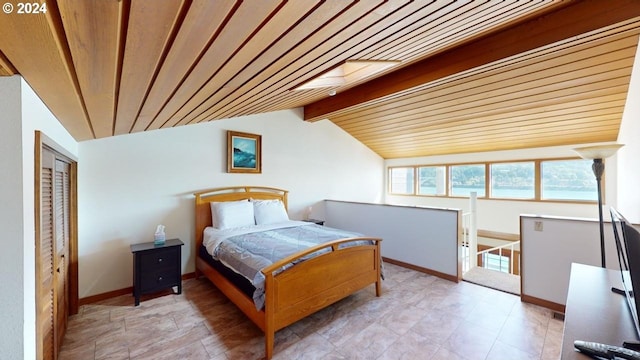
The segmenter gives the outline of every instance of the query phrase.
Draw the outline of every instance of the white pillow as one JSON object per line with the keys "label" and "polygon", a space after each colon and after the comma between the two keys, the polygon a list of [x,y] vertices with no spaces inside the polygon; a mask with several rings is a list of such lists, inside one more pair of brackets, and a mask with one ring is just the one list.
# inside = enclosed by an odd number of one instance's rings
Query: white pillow
{"label": "white pillow", "polygon": [[288,215],[285,208],[283,203],[279,200],[251,200],[254,208],[255,220],[257,225],[269,224],[287,221],[289,220]]}
{"label": "white pillow", "polygon": [[255,225],[254,212],[253,204],[247,200],[240,201],[220,202],[210,202],[212,217],[212,226],[220,230],[245,226],[250,226]]}

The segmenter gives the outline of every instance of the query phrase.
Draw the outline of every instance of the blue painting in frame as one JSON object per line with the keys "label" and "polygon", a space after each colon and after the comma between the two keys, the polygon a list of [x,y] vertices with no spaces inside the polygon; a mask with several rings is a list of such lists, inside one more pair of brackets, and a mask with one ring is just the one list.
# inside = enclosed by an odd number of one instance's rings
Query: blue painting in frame
{"label": "blue painting in frame", "polygon": [[261,135],[232,131],[227,131],[227,172],[232,173],[261,173]]}

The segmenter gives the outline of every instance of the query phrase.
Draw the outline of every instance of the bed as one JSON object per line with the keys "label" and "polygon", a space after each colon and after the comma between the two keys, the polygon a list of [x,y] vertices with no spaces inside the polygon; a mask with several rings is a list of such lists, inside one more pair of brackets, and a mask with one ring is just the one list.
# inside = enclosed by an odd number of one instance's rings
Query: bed
{"label": "bed", "polygon": [[[211,189],[195,193],[196,277],[205,276],[219,289],[250,319],[264,332],[266,360],[272,358],[275,332],[370,285],[375,285],[376,296],[381,296],[381,273],[380,238],[355,237],[333,240],[320,245],[315,245],[279,260],[260,270],[264,278],[264,307],[257,306],[253,298],[241,284],[236,284],[232,278],[234,273],[212,263],[203,247],[205,229],[212,227],[212,207],[225,202],[260,201],[280,201],[286,212],[288,191],[280,189],[267,187],[242,186]],[[356,241],[364,242],[364,245],[345,246]]]}

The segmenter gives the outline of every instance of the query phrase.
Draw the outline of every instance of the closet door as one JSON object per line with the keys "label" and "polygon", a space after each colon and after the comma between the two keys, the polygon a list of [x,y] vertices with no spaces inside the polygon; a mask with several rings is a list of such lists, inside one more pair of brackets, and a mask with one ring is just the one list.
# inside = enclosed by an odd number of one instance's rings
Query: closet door
{"label": "closet door", "polygon": [[55,219],[55,256],[56,272],[55,276],[56,320],[54,331],[56,338],[56,344],[58,348],[62,345],[64,335],[67,325],[68,311],[69,307],[68,298],[69,291],[68,287],[69,277],[69,221],[70,189],[69,174],[70,176],[70,165],[56,158],[55,163],[54,209]]}
{"label": "closet door", "polygon": [[55,158],[51,152],[45,150],[42,155],[42,165],[40,178],[41,186],[40,200],[41,218],[40,242],[36,244],[36,255],[40,257],[36,261],[36,269],[38,277],[37,290],[36,294],[39,343],[40,350],[38,355],[45,360],[56,359],[57,348],[54,325],[55,321],[55,305],[56,301],[54,287],[55,283],[54,244],[54,178]]}
{"label": "closet door", "polygon": [[47,149],[43,149],[41,160],[42,167],[40,176],[41,190],[40,194],[41,220],[40,227],[41,231],[40,240],[37,244],[37,270],[39,277],[38,282],[37,301],[39,334],[40,358],[47,360],[56,358],[65,333],[69,309],[69,250],[70,228],[70,164],[57,158],[55,154]]}

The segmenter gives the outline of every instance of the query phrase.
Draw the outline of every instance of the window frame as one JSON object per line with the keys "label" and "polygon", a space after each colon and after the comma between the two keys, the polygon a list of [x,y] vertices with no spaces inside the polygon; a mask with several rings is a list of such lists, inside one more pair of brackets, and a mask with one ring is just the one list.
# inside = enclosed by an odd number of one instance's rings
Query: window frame
{"label": "window frame", "polygon": [[[408,196],[465,199],[470,196],[458,195],[452,195],[451,167],[463,165],[485,165],[485,196],[478,196],[479,199],[506,201],[514,201],[535,202],[556,203],[592,204],[597,203],[597,200],[564,199],[542,199],[542,176],[541,171],[543,162],[550,161],[585,160],[579,157],[560,157],[558,158],[528,159],[490,161],[483,161],[452,163],[443,163],[408,165],[400,165],[388,166],[387,177],[387,194],[397,196]],[[491,193],[491,164],[516,163],[529,163],[534,162],[534,198],[522,198],[494,197]],[[445,194],[441,195],[425,194],[420,194],[418,189],[419,177],[419,167],[444,167],[446,172],[445,181]],[[395,168],[413,168],[413,193],[394,193],[390,190],[392,185],[391,178],[391,169]],[[603,201],[605,201],[605,174],[601,181],[601,189]]]}
{"label": "window frame", "polygon": [[[516,161],[499,161],[491,162],[487,163],[488,167],[488,171],[489,177],[488,182],[489,194],[488,198],[495,199],[512,200],[529,201],[538,199],[539,197],[537,194],[538,190],[539,166],[543,160],[535,161],[537,160],[518,160]],[[533,163],[533,169],[534,173],[533,178],[533,193],[534,193],[532,198],[525,198],[505,197],[493,196],[492,186],[493,180],[492,175],[492,165],[499,164],[512,164],[515,163]]]}
{"label": "window frame", "polygon": [[[412,165],[410,166],[392,166],[388,167],[387,176],[388,184],[387,189],[387,193],[392,195],[401,196],[413,196],[417,193],[416,184],[417,183],[416,179],[416,175],[417,167]],[[392,192],[393,188],[392,175],[393,169],[402,169],[407,168],[405,169],[413,168],[413,180],[412,193],[396,193]]]}
{"label": "window frame", "polygon": [[[449,177],[449,167],[445,165],[426,165],[422,166],[415,166],[415,184],[416,188],[415,195],[421,196],[442,197],[448,197],[450,193],[448,175]],[[421,183],[420,170],[422,168],[444,168],[444,194],[428,194],[420,193],[420,181]],[[436,192],[437,190],[437,184],[436,185]],[[436,184],[438,180],[436,179]]]}
{"label": "window frame", "polygon": [[471,196],[459,195],[453,195],[453,185],[451,180],[452,176],[452,167],[463,166],[473,166],[477,165],[480,166],[484,165],[484,195],[477,195],[477,198],[488,198],[489,192],[487,177],[488,172],[489,168],[489,163],[483,162],[471,162],[467,163],[463,163],[447,164],[447,174],[446,178],[449,197],[456,198],[468,198]]}

